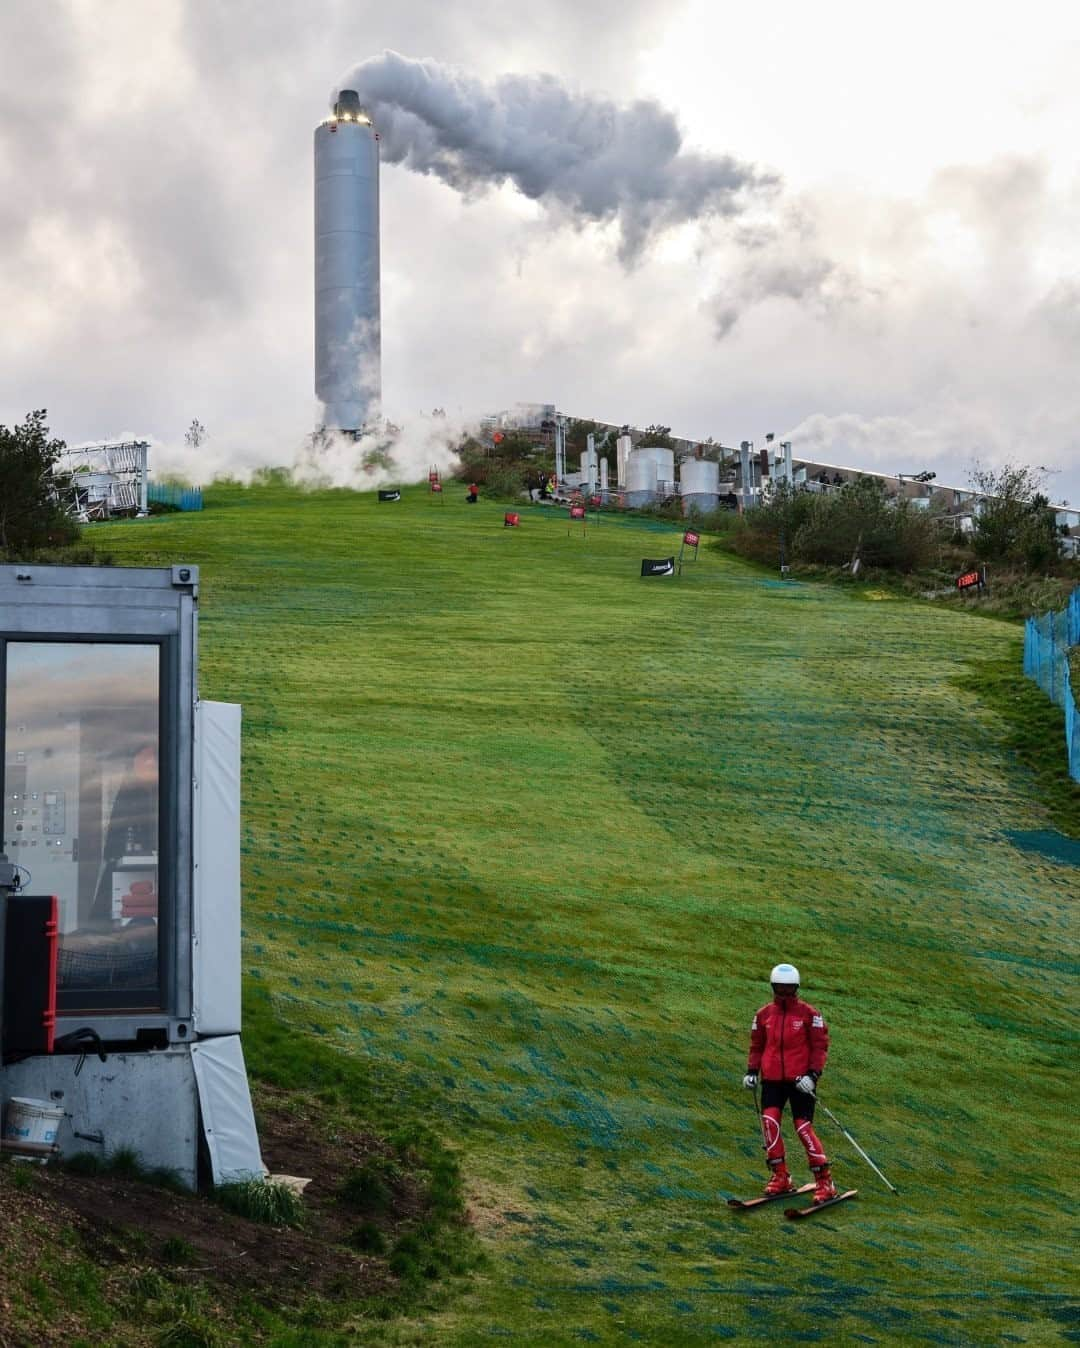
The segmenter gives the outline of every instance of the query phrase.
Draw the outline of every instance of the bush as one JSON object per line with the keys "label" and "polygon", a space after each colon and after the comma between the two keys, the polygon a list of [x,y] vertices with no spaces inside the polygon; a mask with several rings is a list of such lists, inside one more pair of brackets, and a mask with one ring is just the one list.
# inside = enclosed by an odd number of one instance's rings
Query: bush
{"label": "bush", "polygon": [[387,1247],[385,1237],[379,1227],[373,1222],[369,1220],[364,1220],[353,1230],[347,1238],[347,1244],[352,1248],[362,1252],[377,1254],[384,1253]]}
{"label": "bush", "polygon": [[388,1210],[392,1203],[395,1189],[402,1183],[402,1172],[397,1163],[389,1158],[373,1157],[349,1172],[339,1191],[340,1200],[356,1210],[370,1212]]}
{"label": "bush", "polygon": [[908,500],[889,497],[883,483],[874,478],[857,478],[835,492],[816,494],[782,485],[775,488],[763,505],[745,513],[733,537],[733,548],[742,555],[760,562],[777,563],[782,551],[787,561],[834,566],[849,564],[857,554],[863,565],[908,573],[931,564],[938,544],[936,517],[913,506]]}

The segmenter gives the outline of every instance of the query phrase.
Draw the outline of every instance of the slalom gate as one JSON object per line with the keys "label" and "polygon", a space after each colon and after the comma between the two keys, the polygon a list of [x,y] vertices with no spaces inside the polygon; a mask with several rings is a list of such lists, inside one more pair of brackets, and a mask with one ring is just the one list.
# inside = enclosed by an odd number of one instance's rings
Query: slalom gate
{"label": "slalom gate", "polygon": [[1080,645],[1080,586],[1072,594],[1065,609],[1038,617],[1028,618],[1025,625],[1024,674],[1035,681],[1048,697],[1062,707],[1065,714],[1066,738],[1069,774],[1075,780],[1080,782],[1080,713],[1070,679],[1069,650]]}

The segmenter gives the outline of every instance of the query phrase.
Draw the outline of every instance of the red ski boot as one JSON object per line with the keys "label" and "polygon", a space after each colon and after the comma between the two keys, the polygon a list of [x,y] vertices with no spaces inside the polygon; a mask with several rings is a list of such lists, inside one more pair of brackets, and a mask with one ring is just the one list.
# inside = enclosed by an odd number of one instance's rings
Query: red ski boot
{"label": "red ski boot", "polygon": [[812,1202],[816,1204],[826,1202],[836,1197],[838,1192],[827,1164],[814,1168],[815,1188]]}
{"label": "red ski boot", "polygon": [[772,1166],[773,1173],[764,1190],[765,1195],[771,1196],[784,1194],[795,1191],[796,1187],[792,1181],[785,1162],[781,1161]]}

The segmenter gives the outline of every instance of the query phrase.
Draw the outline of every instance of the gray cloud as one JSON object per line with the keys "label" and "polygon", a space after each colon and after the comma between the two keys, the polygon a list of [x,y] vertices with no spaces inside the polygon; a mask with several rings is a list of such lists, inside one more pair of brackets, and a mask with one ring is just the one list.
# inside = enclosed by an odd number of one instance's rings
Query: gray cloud
{"label": "gray cloud", "polygon": [[[586,192],[587,162],[564,201],[524,164],[504,162],[507,195],[519,176],[542,206],[527,220],[498,193],[464,196],[442,177],[388,162],[382,177],[384,394],[395,421],[437,405],[464,414],[506,406],[516,399],[551,400],[584,416],[671,424],[687,436],[715,435],[729,444],[808,422],[815,443],[892,468],[926,467],[935,453],[951,456],[957,478],[971,452],[1025,454],[1035,463],[1080,463],[1080,395],[1075,377],[1080,311],[1074,247],[1080,204],[1062,169],[1015,157],[926,172],[926,188],[899,198],[829,182],[673,233],[627,271],[589,229],[551,227],[596,219],[651,240],[668,227],[666,170],[690,149],[662,106],[640,191],[651,204],[635,222],[629,178]],[[195,414],[213,433],[205,464],[155,449],[158,462],[203,478],[217,467],[288,461],[313,423],[311,137],[334,72],[390,46],[485,76],[480,90],[493,99],[504,71],[554,71],[567,102],[529,104],[530,74],[516,107],[560,114],[580,97],[589,109],[632,110],[641,54],[655,48],[673,11],[668,0],[538,0],[526,7],[485,0],[435,6],[427,0],[204,0],[6,1],[0,11],[0,197],[0,422],[18,422],[30,407],[48,406],[54,431],[73,442],[126,432],[177,444]],[[671,200],[701,204],[721,156],[702,152]],[[1080,472],[1051,477],[1051,490],[1080,498]],[[732,127],[717,144],[741,152],[744,130]]]}
{"label": "gray cloud", "polygon": [[575,92],[553,75],[502,75],[490,84],[433,60],[413,60],[389,50],[350,69],[336,87],[356,89],[380,130],[383,160],[434,176],[466,195],[509,182],[527,198],[558,208],[577,222],[618,223],[621,233],[620,258],[634,262],[653,237],[672,226],[716,215],[738,214],[751,195],[776,186],[776,179],[728,155],[703,155],[686,149],[675,115],[652,100],[638,100],[622,107],[608,98]]}

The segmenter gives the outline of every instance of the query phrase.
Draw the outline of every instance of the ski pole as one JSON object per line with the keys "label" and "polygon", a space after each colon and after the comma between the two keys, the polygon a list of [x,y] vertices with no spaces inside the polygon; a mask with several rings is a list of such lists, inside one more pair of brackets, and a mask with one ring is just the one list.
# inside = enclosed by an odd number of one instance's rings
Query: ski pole
{"label": "ski pole", "polygon": [[828,1117],[839,1129],[859,1154],[883,1181],[889,1190],[899,1196],[899,1190],[886,1178],[882,1172],[869,1156],[860,1146],[823,1101],[815,1093],[815,1098]]}
{"label": "ski pole", "polygon": [[765,1139],[763,1118],[761,1112],[758,1095],[758,1087],[755,1080],[753,1091],[754,1103],[759,1125],[759,1133],[761,1134],[763,1149],[767,1152],[767,1145]]}

